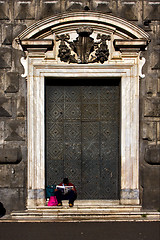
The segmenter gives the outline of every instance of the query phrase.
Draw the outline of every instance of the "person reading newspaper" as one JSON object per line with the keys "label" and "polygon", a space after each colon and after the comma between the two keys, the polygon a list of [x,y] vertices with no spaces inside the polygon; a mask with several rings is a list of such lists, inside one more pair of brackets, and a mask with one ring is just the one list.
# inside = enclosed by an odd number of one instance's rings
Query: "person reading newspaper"
{"label": "person reading newspaper", "polygon": [[55,192],[55,196],[56,196],[58,202],[58,206],[62,206],[62,200],[69,200],[69,207],[73,207],[74,203],[75,199],[76,201],[77,196],[77,192],[75,186],[70,182],[69,182],[68,178],[64,178],[63,181],[63,182],[56,186]]}

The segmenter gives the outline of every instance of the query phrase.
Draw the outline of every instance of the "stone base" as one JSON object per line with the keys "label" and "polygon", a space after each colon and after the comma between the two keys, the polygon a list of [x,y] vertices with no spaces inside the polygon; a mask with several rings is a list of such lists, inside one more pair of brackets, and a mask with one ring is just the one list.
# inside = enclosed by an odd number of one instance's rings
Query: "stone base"
{"label": "stone base", "polygon": [[139,205],[140,204],[140,200],[138,199],[121,199],[120,202],[121,205]]}

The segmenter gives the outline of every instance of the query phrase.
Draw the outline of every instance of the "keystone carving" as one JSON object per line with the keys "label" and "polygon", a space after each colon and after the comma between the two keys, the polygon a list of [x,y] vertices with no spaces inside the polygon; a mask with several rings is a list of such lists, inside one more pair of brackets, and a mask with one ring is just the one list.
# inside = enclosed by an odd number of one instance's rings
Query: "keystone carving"
{"label": "keystone carving", "polygon": [[[59,35],[56,36],[56,41],[60,41],[58,58],[59,57],[61,61],[70,63],[74,63],[85,64],[99,62],[103,64],[104,62],[108,60],[109,53],[108,46],[106,43],[106,41],[111,39],[110,35],[103,35],[98,34],[97,37],[98,42],[94,42],[94,39],[90,36],[93,32],[92,28],[85,26],[83,26],[76,30],[78,35],[80,35],[75,39],[77,40],[69,41],[70,37],[69,34],[65,34]],[[72,51],[76,54],[72,54],[71,52]]]}

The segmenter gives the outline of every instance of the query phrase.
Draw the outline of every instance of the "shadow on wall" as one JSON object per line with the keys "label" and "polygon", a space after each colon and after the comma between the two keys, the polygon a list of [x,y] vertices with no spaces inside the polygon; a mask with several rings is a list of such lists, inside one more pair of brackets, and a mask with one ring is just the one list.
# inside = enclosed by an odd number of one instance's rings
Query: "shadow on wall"
{"label": "shadow on wall", "polygon": [[6,214],[6,210],[1,202],[0,203],[0,218],[4,216]]}

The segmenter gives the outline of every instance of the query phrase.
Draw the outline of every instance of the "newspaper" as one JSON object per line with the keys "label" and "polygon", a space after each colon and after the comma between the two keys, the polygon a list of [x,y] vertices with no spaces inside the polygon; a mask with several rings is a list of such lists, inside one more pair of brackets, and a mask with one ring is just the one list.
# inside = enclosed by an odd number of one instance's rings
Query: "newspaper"
{"label": "newspaper", "polygon": [[57,189],[61,191],[63,195],[64,194],[65,195],[66,194],[71,190],[73,189],[73,186],[61,186],[57,185],[56,188]]}

